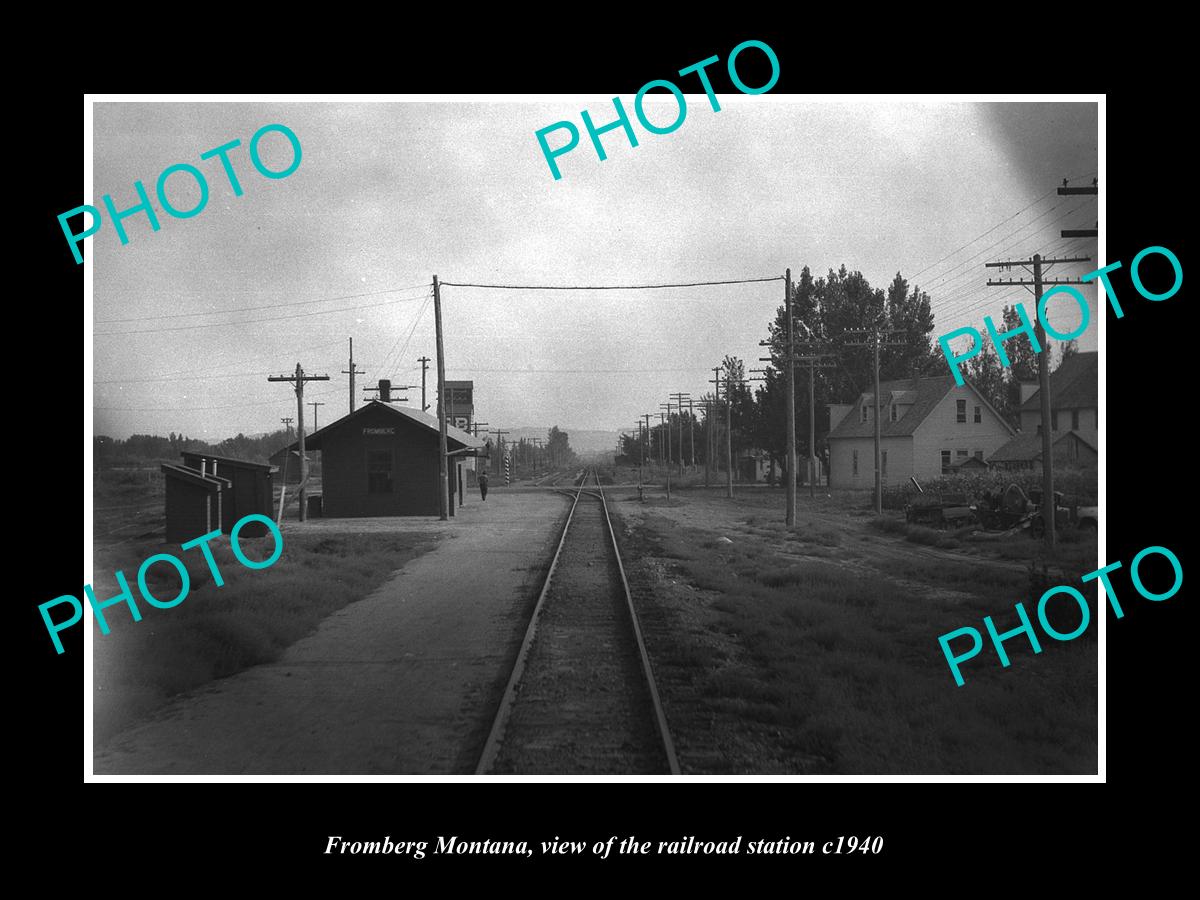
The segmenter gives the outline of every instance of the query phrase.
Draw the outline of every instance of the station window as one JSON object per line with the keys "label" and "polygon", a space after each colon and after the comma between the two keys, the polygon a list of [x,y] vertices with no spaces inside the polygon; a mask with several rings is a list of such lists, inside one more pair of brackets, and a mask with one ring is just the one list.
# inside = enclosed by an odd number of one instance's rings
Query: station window
{"label": "station window", "polygon": [[861,408],[861,422],[868,422],[868,408],[865,404]]}
{"label": "station window", "polygon": [[981,450],[975,450],[974,453],[974,457],[982,462],[984,458],[984,452]]}
{"label": "station window", "polygon": [[368,450],[367,455],[368,494],[382,494],[393,493],[393,457],[390,449],[383,450]]}
{"label": "station window", "polygon": [[1071,426],[1073,430],[1078,430],[1079,426],[1080,418],[1078,409],[1073,409],[1071,412],[1071,416],[1072,424]]}
{"label": "station window", "polygon": [[977,404],[974,408],[974,423],[978,424],[982,422],[981,409]]}
{"label": "station window", "polygon": [[858,476],[859,472],[859,455],[858,450],[852,450],[852,476]]}
{"label": "station window", "polygon": [[897,421],[898,417],[898,409],[896,405],[892,404],[890,408],[890,418],[892,422]]}
{"label": "station window", "polygon": [[881,473],[884,478],[887,474],[887,451],[881,451]]}
{"label": "station window", "polygon": [[941,470],[943,475],[951,474],[951,450],[941,450]]}
{"label": "station window", "polygon": [[967,423],[966,403],[966,399],[958,399],[956,402],[957,423]]}

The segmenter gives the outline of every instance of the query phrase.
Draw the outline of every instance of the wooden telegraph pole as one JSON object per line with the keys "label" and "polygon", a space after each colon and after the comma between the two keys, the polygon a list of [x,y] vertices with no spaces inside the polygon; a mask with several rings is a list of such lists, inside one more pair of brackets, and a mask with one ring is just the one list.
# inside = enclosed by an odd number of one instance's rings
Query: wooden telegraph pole
{"label": "wooden telegraph pole", "polygon": [[1043,278],[1044,267],[1065,263],[1090,262],[1090,257],[1075,257],[1044,260],[1039,254],[1034,254],[1031,260],[1022,260],[985,263],[987,268],[1008,268],[1013,266],[1032,267],[1033,280],[989,280],[986,285],[1004,287],[1019,286],[1031,288],[1035,299],[1035,332],[1039,361],[1038,368],[1040,411],[1042,439],[1043,497],[1041,506],[1045,545],[1052,550],[1056,541],[1056,502],[1053,489],[1053,468],[1052,407],[1049,382],[1050,353],[1040,315],[1036,314],[1046,285],[1082,285],[1086,283],[1079,279],[1059,279],[1047,280]]}
{"label": "wooden telegraph pole", "polygon": [[306,486],[308,474],[305,444],[304,416],[303,409],[305,404],[303,398],[304,384],[309,381],[330,381],[330,375],[305,375],[301,365],[297,362],[295,372],[291,375],[268,376],[268,382],[292,382],[297,399],[297,425],[301,471],[301,479],[299,487],[300,519],[303,523],[307,518],[307,495]]}
{"label": "wooden telegraph pole", "polygon": [[321,405],[327,405],[322,401],[310,401],[306,404],[313,407],[313,432],[319,430],[318,421],[317,408]]}
{"label": "wooden telegraph pole", "polygon": [[789,362],[786,368],[786,429],[785,452],[787,475],[785,521],[788,528],[794,527],[795,523],[797,497],[796,492],[795,396],[795,379],[794,366],[790,361],[794,355],[794,319],[792,309],[792,285],[789,267],[785,272],[785,313],[787,325],[787,355]]}
{"label": "wooden telegraph pole", "polygon": [[356,374],[365,374],[365,370],[356,369],[353,354],[353,339],[352,336],[349,340],[350,352],[348,370],[342,370],[342,374],[349,374],[349,412],[354,413],[356,403],[355,386],[355,378]]}
{"label": "wooden telegraph pole", "polygon": [[874,464],[875,468],[874,483],[874,509],[877,516],[882,513],[881,422],[880,382],[879,378],[880,358],[880,347],[884,345],[899,345],[905,342],[891,339],[893,335],[904,334],[898,330],[889,330],[881,328],[882,321],[876,321],[870,328],[847,330],[845,334],[851,336],[858,335],[859,341],[846,341],[845,346],[871,346],[873,351],[874,405]]}
{"label": "wooden telegraph pole", "polygon": [[436,343],[437,391],[437,415],[439,423],[439,519],[445,520],[454,513],[449,501],[447,425],[444,400],[445,390],[445,375],[443,329],[439,282],[436,273],[433,277]]}
{"label": "wooden telegraph pole", "polygon": [[429,407],[426,398],[426,379],[428,364],[431,360],[427,357],[423,356],[417,360],[421,363],[422,369],[422,382],[421,386],[422,390],[422,412],[427,411]]}
{"label": "wooden telegraph pole", "polygon": [[679,472],[682,477],[684,467],[684,455],[683,422],[682,413],[684,400],[688,401],[690,407],[690,393],[684,392],[677,392],[668,396],[672,399],[676,401],[676,407],[679,412]]}

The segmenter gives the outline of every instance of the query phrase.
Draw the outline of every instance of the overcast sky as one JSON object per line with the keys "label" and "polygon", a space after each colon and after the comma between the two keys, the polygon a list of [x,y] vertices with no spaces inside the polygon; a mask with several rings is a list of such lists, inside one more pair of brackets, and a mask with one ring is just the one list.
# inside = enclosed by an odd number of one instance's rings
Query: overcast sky
{"label": "overcast sky", "polygon": [[[192,219],[173,219],[159,209],[161,230],[152,232],[143,214],[125,220],[130,242],[122,247],[110,223],[85,244],[94,261],[94,429],[97,434],[178,433],[211,439],[271,430],[296,409],[290,386],[265,380],[296,367],[334,377],[307,390],[323,425],[348,411],[347,339],[353,336],[360,386],[382,377],[419,385],[419,356],[435,356],[431,276],[445,281],[559,285],[685,282],[778,276],[807,264],[816,276],[844,264],[884,288],[898,271],[931,294],[939,333],[998,314],[1005,303],[1030,298],[1022,289],[987,288],[984,261],[1042,253],[1096,256],[1095,241],[1061,241],[1060,228],[1095,226],[1096,198],[1056,196],[1063,177],[1083,186],[1097,173],[1097,117],[1095,104],[827,103],[776,96],[720,96],[721,112],[691,94],[685,123],[671,135],[650,135],[634,120],[640,146],[631,149],[620,129],[602,136],[609,158],[599,161],[578,116],[587,107],[598,125],[611,120],[611,99],[562,97],[534,103],[95,104],[93,205],[109,192],[119,210],[137,203],[132,182],[141,179],[152,197],[159,172],[173,163],[193,163],[208,177],[209,205]],[[536,292],[447,287],[442,291],[447,378],[475,380],[477,417],[495,427],[627,428],[678,390],[699,398],[724,354],[739,355],[758,368],[759,342],[783,297],[782,281],[756,284],[649,291]],[[302,164],[290,177],[272,181],[256,173],[247,154],[250,136],[270,122],[291,127],[303,146]],[[583,131],[579,147],[558,159],[564,177],[553,180],[534,132],[565,118]],[[236,138],[243,144],[229,154],[245,194],[235,197],[216,159],[201,162],[199,154]],[[291,159],[287,141],[276,132],[261,142],[264,163],[280,169]],[[199,196],[185,173],[168,180],[168,199],[187,210]],[[646,103],[651,121],[668,123],[676,107],[671,99]],[[1065,331],[1079,319],[1066,303],[1050,316]],[[1095,290],[1087,287],[1094,320],[1080,347],[1096,349]],[[1052,273],[1078,275],[1095,267],[1075,264]]]}

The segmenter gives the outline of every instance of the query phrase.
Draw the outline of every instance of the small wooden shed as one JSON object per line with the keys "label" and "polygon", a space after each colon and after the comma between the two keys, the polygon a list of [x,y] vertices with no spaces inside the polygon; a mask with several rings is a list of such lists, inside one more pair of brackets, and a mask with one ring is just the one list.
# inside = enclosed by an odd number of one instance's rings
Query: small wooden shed
{"label": "small wooden shed", "polygon": [[[271,465],[193,451],[184,451],[182,455],[185,467],[228,480],[231,486],[222,492],[220,526],[223,534],[228,535],[237,521],[249,514],[256,513],[272,518],[273,483]],[[249,537],[258,537],[266,534],[267,528],[262,522],[252,522],[243,527],[241,533]]]}
{"label": "small wooden shed", "polygon": [[165,498],[166,540],[170,542],[185,543],[214,530],[222,520],[222,493],[231,490],[232,482],[224,477],[201,474],[198,469],[165,463],[160,466],[164,477]]}

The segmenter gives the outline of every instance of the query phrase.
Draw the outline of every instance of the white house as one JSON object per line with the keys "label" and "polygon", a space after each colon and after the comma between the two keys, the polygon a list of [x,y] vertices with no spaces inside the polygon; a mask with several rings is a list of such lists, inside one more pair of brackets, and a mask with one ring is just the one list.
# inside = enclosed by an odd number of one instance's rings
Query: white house
{"label": "white house", "polygon": [[[969,382],[959,388],[951,375],[890,381],[880,383],[881,413],[881,469],[884,484],[897,483],[915,475],[919,481],[951,473],[956,465],[972,457],[984,460],[1013,437],[1015,431]],[[862,393],[851,407],[831,406],[829,483],[831,487],[870,489],[874,487],[874,394]]]}

